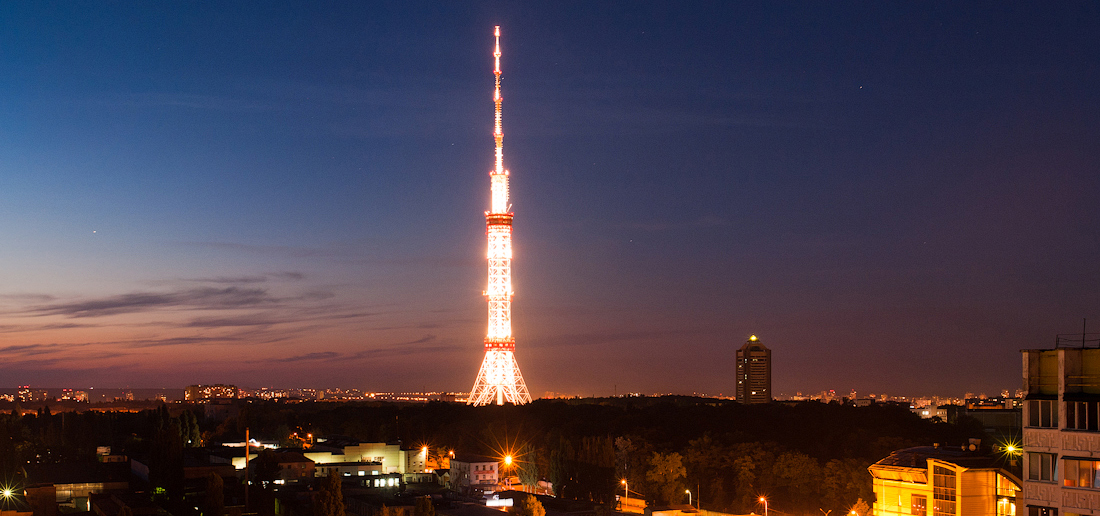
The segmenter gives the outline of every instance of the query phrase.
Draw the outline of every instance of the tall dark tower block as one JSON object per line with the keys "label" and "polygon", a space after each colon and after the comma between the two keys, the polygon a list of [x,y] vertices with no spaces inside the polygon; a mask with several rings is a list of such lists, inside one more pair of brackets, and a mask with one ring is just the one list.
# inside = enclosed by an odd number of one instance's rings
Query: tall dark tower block
{"label": "tall dark tower block", "polygon": [[772,401],[771,380],[771,350],[760,343],[754,334],[749,339],[736,353],[736,400],[742,403],[767,403]]}

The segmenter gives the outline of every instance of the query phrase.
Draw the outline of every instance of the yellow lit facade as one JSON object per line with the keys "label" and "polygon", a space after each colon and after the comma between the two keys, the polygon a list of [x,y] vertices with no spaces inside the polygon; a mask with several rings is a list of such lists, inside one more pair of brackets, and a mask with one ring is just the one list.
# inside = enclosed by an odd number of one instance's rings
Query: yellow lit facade
{"label": "yellow lit facade", "polygon": [[898,451],[870,466],[876,500],[872,509],[875,516],[1016,516],[1021,481],[1003,466],[1003,458],[952,448],[918,447]]}

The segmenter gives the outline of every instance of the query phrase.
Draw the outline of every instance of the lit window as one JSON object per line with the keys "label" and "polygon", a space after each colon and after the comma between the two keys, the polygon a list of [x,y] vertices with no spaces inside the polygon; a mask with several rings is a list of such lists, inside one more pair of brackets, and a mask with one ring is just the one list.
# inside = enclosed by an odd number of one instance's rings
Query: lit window
{"label": "lit window", "polygon": [[934,487],[933,496],[933,516],[954,516],[956,513],[956,472],[952,469],[940,466],[934,466],[933,473],[933,481]]}
{"label": "lit window", "polygon": [[924,495],[919,495],[913,494],[911,497],[911,514],[915,516],[927,516],[927,497]]}
{"label": "lit window", "polygon": [[1063,484],[1068,487],[1076,487],[1100,489],[1100,461],[1068,459],[1064,459]]}

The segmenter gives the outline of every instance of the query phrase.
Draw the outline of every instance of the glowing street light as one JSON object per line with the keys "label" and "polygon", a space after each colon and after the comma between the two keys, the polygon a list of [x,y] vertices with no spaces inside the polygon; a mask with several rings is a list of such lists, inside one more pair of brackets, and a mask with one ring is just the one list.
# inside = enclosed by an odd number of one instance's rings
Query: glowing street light
{"label": "glowing street light", "polygon": [[13,495],[13,491],[9,488],[4,488],[0,493],[3,497],[4,498],[11,498]]}
{"label": "glowing street light", "polygon": [[689,498],[689,506],[693,505],[692,504],[692,495],[690,490],[685,490],[685,493],[688,494]]}
{"label": "glowing street light", "polygon": [[[624,487],[624,500],[628,501],[629,497],[628,481],[625,478],[621,480],[621,483]],[[625,510],[625,507],[622,508]]]}
{"label": "glowing street light", "polygon": [[764,509],[765,511],[764,516],[768,516],[768,502],[766,498],[765,497],[761,497],[760,496],[759,501],[764,504]]}
{"label": "glowing street light", "polygon": [[505,455],[503,462],[504,462],[503,474],[504,472],[505,478],[506,488],[510,490],[510,476],[508,471],[512,465],[513,461],[512,454]]}

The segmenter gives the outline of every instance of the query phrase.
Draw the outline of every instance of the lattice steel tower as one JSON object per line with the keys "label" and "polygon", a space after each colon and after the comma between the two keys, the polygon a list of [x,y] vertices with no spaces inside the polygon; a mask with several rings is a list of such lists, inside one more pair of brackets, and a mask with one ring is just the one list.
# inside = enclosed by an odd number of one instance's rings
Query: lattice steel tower
{"label": "lattice steel tower", "polygon": [[503,148],[500,49],[500,27],[495,26],[495,88],[494,92],[495,116],[494,134],[495,144],[495,168],[490,172],[491,184],[491,210],[486,212],[486,220],[488,247],[488,287],[484,293],[488,302],[488,328],[485,340],[485,357],[468,399],[468,404],[479,405],[511,403],[522,404],[530,402],[531,398],[522,377],[514,355],[515,342],[511,330],[510,307],[513,294],[511,280],[511,266],[512,250],[511,239],[513,216],[509,202],[509,172],[503,168]]}

